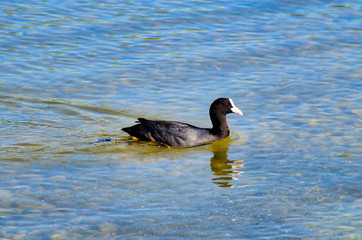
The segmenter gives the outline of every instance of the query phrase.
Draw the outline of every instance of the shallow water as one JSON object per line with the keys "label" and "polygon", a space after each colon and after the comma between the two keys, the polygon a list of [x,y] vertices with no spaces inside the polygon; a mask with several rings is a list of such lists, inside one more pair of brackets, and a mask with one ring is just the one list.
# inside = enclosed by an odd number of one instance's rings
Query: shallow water
{"label": "shallow water", "polygon": [[[155,1],[56,1],[0,2],[0,119],[1,123],[0,152],[0,239],[178,239],[182,238],[203,239],[267,239],[361,239],[362,220],[361,107],[361,2],[287,1],[276,2],[264,1]],[[183,149],[172,149],[153,143],[132,141],[120,128],[131,125],[139,117],[176,120],[210,128],[208,109],[211,102],[218,97],[231,97],[245,116],[228,115],[231,138],[209,145]]]}

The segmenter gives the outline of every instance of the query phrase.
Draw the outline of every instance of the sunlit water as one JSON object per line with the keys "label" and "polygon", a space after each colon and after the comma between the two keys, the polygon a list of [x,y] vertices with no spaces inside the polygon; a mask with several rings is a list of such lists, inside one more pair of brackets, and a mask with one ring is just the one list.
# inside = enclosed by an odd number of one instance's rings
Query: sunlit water
{"label": "sunlit water", "polygon": [[[362,67],[361,60],[361,2],[355,1],[141,1],[4,1],[0,2],[0,128],[0,239],[178,239],[182,238],[203,239],[358,239],[362,239],[361,92]],[[194,148],[174,149],[150,143],[132,141],[120,128],[133,124],[137,117],[183,121],[199,126],[210,127],[208,109],[211,102],[218,97],[231,97],[245,116],[228,115],[231,138],[212,144]]]}

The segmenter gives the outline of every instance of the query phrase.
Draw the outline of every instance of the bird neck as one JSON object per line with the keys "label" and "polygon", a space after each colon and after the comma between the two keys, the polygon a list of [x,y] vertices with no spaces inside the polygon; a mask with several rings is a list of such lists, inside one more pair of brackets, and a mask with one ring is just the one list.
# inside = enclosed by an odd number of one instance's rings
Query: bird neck
{"label": "bird neck", "polygon": [[226,115],[224,114],[219,113],[210,111],[210,115],[211,121],[213,126],[211,130],[214,134],[221,135],[222,137],[226,137],[229,136],[230,131],[229,130],[226,119]]}

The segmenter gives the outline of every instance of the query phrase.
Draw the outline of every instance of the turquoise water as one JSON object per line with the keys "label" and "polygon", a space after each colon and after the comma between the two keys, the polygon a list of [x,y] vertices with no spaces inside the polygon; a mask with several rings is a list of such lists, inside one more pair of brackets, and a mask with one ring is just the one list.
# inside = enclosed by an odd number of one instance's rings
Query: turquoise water
{"label": "turquoise water", "polygon": [[[361,2],[289,1],[280,2],[262,1],[110,1],[94,2],[77,0],[0,2],[0,124],[0,239],[304,239],[362,239],[361,119],[362,115],[361,73]],[[230,138],[210,145],[184,149],[173,149],[146,142],[133,142],[120,128],[132,125],[138,117],[183,121],[202,127],[210,127],[208,109],[212,101],[219,97],[230,97],[245,115],[228,115]],[[111,143],[97,140],[111,138]]]}

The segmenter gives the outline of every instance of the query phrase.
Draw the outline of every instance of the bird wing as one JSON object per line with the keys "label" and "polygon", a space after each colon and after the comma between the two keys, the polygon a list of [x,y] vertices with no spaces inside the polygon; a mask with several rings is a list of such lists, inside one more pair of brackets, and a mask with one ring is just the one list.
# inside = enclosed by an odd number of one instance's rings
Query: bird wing
{"label": "bird wing", "polygon": [[184,123],[173,121],[159,121],[149,120],[142,118],[137,119],[143,127],[147,130],[148,138],[155,141],[162,142],[174,147],[181,147],[190,145],[190,141],[189,136],[190,131],[194,131],[195,127],[191,125]]}

